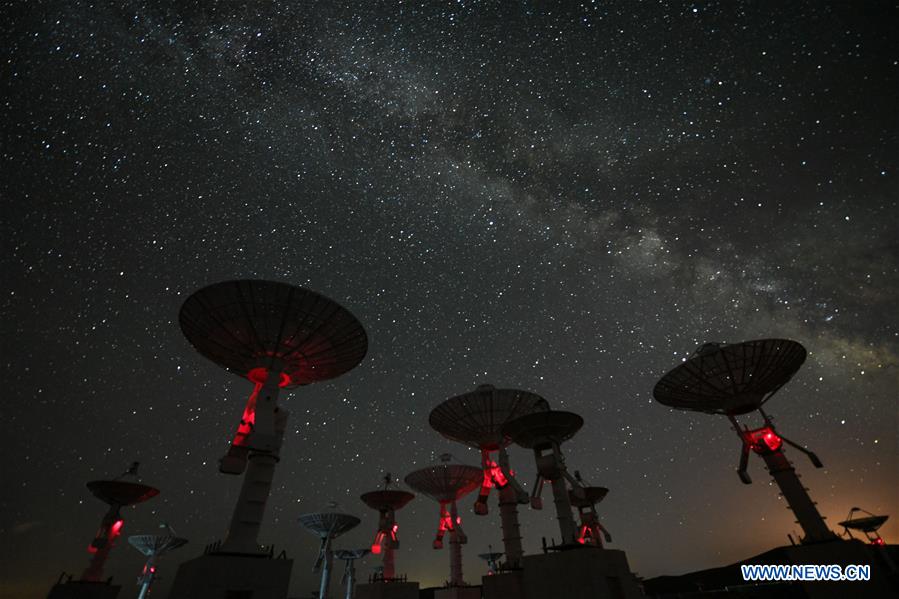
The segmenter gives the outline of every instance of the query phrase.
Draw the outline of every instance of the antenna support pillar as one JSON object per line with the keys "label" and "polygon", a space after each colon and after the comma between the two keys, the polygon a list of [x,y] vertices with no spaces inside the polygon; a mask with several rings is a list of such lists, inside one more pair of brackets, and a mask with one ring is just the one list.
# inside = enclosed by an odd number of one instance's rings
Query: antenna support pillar
{"label": "antenna support pillar", "polygon": [[523,552],[518,515],[518,495],[515,489],[511,485],[499,491],[499,503],[504,547],[507,563],[515,568],[519,565]]}
{"label": "antenna support pillar", "polygon": [[836,536],[827,527],[815,504],[802,484],[792,465],[782,451],[777,451],[762,455],[767,467],[796,518],[805,535],[801,542],[806,543],[831,540]]}
{"label": "antenna support pillar", "polygon": [[[261,551],[257,540],[274,476],[275,466],[279,460],[278,453],[282,442],[288,416],[288,412],[282,409],[273,410],[273,422],[271,426],[274,430],[275,444],[271,452],[251,451],[248,458],[248,464],[238,500],[233,513],[227,537],[222,545],[222,550],[228,552],[254,554]],[[269,376],[269,380],[278,381],[277,373]],[[274,393],[273,403],[277,400],[277,382]],[[263,387],[261,396],[269,385]]]}

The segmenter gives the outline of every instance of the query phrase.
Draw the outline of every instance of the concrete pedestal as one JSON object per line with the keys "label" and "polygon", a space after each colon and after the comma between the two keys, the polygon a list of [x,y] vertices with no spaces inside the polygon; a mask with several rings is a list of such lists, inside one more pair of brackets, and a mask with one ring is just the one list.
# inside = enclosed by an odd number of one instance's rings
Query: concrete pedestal
{"label": "concrete pedestal", "polygon": [[108,584],[104,582],[70,580],[66,582],[54,585],[48,595],[46,599],[116,599],[121,589],[120,585]]}
{"label": "concrete pedestal", "polygon": [[594,547],[581,547],[569,550],[537,555],[524,556],[522,560],[522,580],[524,592],[523,599],[543,599],[549,597],[563,597],[567,599],[638,599],[642,596],[636,580],[630,569],[624,552]]}
{"label": "concrete pedestal", "polygon": [[481,586],[468,586],[466,587],[452,587],[437,589],[434,594],[434,599],[481,599]]}
{"label": "concrete pedestal", "polygon": [[482,577],[483,599],[524,599],[523,578],[523,570],[516,570],[508,572],[502,572],[495,574]]}
{"label": "concrete pedestal", "polygon": [[210,553],[182,563],[175,577],[169,599],[287,599],[293,560],[285,559],[274,559],[267,556],[224,554]]}
{"label": "concrete pedestal", "polygon": [[376,582],[372,583],[356,584],[354,594],[355,599],[419,599],[419,583],[415,582]]}

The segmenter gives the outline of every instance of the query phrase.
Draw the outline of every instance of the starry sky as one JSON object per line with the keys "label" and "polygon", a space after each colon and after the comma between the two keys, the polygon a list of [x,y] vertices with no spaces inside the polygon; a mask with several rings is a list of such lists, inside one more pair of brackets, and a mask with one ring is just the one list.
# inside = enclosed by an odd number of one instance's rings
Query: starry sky
{"label": "starry sky", "polygon": [[[721,565],[784,543],[798,529],[758,458],[751,460],[752,487],[735,476],[740,443],[723,418],[672,411],[652,400],[654,382],[702,343],[776,336],[799,340],[811,352],[805,366],[768,406],[783,434],[817,451],[824,470],[788,451],[832,527],[854,506],[894,516],[882,531],[889,541],[899,540],[897,431],[899,247],[896,8],[890,3],[602,2],[583,3],[487,2],[122,2],[113,7],[66,2],[4,3],[2,77],[2,429],[6,450],[0,494],[0,555],[5,597],[43,597],[61,571],[80,572],[104,507],[83,484],[117,475],[139,459],[143,481],[161,488],[160,497],[126,512],[125,535],[151,531],[164,520],[192,542],[162,562],[159,592],[164,597],[178,563],[224,535],[240,481],[216,471],[252,386],[199,356],[179,333],[177,309],[195,289],[228,278],[267,278],[307,287],[339,301],[365,324],[371,347],[361,366],[336,380],[298,389],[281,402],[292,413],[261,539],[295,558],[291,593],[305,596],[316,584],[311,568],[318,544],[295,520],[334,501],[364,521],[340,545],[368,545],[378,518],[357,499],[388,471],[401,478],[445,451],[476,465],[477,454],[430,431],[426,417],[436,403],[485,383],[527,389],[585,417],[586,425],[564,450],[589,483],[611,488],[600,516],[636,572],[647,577]],[[448,554],[429,549],[437,524],[437,504],[421,496],[400,512],[398,571],[431,586],[448,577]],[[467,579],[475,582],[486,569],[475,554],[501,546],[498,513],[477,517],[463,500]],[[552,511],[521,511],[526,553],[559,532]],[[106,570],[130,590],[142,558],[122,540]],[[535,473],[531,452],[513,447],[511,461],[528,488]]]}

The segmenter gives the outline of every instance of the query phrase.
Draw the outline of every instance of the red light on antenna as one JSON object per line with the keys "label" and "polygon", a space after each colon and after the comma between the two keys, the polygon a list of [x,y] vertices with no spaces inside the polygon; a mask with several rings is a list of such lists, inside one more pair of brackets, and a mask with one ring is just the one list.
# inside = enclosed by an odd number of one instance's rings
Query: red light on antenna
{"label": "red light on antenna", "polygon": [[[258,367],[249,371],[246,376],[252,382],[258,385],[264,384],[268,376],[268,370],[263,367]],[[280,373],[279,387],[285,387],[291,383],[290,377],[284,373]]]}
{"label": "red light on antenna", "polygon": [[118,536],[123,526],[124,522],[121,518],[112,525],[111,530],[111,536]]}
{"label": "red light on antenna", "polygon": [[591,537],[590,530],[587,525],[581,525],[580,533],[576,541],[581,544],[587,544],[588,540],[588,537]]}
{"label": "red light on antenna", "polygon": [[771,427],[765,427],[753,431],[749,431],[749,435],[752,448],[756,453],[764,454],[776,452],[782,447],[783,441],[781,437],[775,433]]}
{"label": "red light on antenna", "polygon": [[155,566],[151,566],[149,570],[151,574],[155,574],[156,569]]}
{"label": "red light on antenna", "polygon": [[885,541],[881,538],[876,538],[878,539],[874,539],[871,543],[871,545],[880,546],[885,546]]}
{"label": "red light on antenna", "polygon": [[508,480],[499,466],[496,462],[491,460],[487,462],[489,477],[498,488],[503,488],[508,485]]}

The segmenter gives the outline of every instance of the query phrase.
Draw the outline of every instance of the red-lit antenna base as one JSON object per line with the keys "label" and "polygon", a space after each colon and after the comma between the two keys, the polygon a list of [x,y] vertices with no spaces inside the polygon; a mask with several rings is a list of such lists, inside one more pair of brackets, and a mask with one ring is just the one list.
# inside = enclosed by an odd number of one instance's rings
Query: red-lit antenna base
{"label": "red-lit antenna base", "polygon": [[107,528],[104,526],[98,530],[95,540],[88,546],[88,553],[95,554],[102,548],[109,547],[121,533],[124,522],[122,518],[115,520],[112,525]]}
{"label": "red-lit antenna base", "polygon": [[[246,376],[250,381],[258,385],[261,385],[265,383],[268,377],[268,369],[263,367],[258,367],[249,371]],[[280,373],[279,387],[285,387],[291,384],[291,379],[286,373]]]}
{"label": "red-lit antenna base", "polygon": [[747,431],[748,439],[752,450],[758,454],[768,454],[773,453],[781,449],[783,442],[782,438],[770,427],[766,426],[752,431]]}

